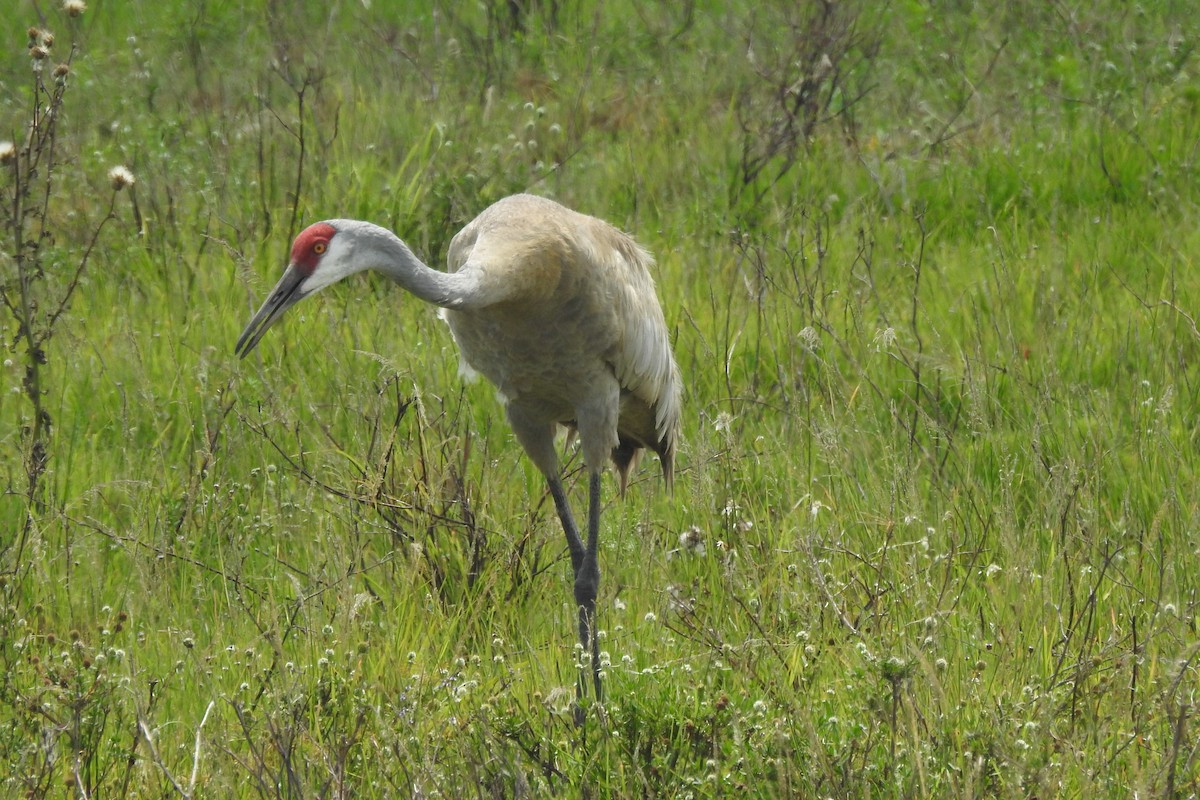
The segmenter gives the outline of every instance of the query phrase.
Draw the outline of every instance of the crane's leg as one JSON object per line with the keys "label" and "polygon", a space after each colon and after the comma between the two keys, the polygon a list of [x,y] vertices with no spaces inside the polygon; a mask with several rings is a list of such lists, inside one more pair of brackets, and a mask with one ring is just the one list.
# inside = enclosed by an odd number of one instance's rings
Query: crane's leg
{"label": "crane's leg", "polygon": [[[596,702],[601,700],[601,688],[599,670],[598,641],[594,635],[595,613],[595,602],[599,581],[599,573],[596,552],[598,548],[598,502],[594,502],[589,508],[589,529],[588,542],[586,546],[581,538],[560,478],[556,475],[547,475],[547,482],[566,536],[574,574],[574,594],[578,610],[578,626],[581,648],[584,653],[590,653]],[[575,710],[575,721],[577,726],[582,726],[585,718],[582,703],[586,688],[586,678],[581,670],[577,684],[577,702]],[[593,493],[598,501],[600,482],[598,473],[593,473],[591,484]]]}
{"label": "crane's leg", "polygon": [[561,480],[557,475],[547,475],[547,482],[566,536],[574,574],[578,574],[584,559],[585,547],[578,530]]}
{"label": "crane's leg", "polygon": [[589,492],[588,536],[582,562],[576,570],[574,591],[580,618],[580,639],[586,652],[590,648],[595,701],[602,701],[601,668],[596,622],[596,600],[600,579],[598,563],[599,530],[601,503],[601,472],[593,469],[590,473]]}
{"label": "crane's leg", "polygon": [[[509,419],[516,434],[526,451],[545,477],[566,537],[574,574],[574,595],[578,611],[578,624],[580,643],[586,660],[590,660],[595,701],[601,701],[599,646],[595,632],[596,600],[600,578],[598,563],[601,475],[608,454],[616,443],[596,434],[594,429],[615,431],[615,417],[610,419],[602,414],[580,414],[581,420],[588,420],[592,425],[584,440],[601,442],[598,451],[585,458],[589,471],[589,507],[587,540],[585,544],[576,525],[560,475],[553,437],[555,426],[546,424],[517,404],[510,403],[507,408]],[[578,701],[574,719],[579,726],[584,722],[582,700],[587,688],[586,675],[581,672],[577,685]],[[608,407],[617,408],[616,388]]]}

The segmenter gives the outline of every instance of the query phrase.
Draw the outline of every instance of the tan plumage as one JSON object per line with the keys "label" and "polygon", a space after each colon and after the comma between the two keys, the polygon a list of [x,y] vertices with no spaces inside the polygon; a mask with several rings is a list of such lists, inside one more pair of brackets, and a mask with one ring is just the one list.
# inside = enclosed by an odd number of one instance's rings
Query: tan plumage
{"label": "tan plumage", "polygon": [[[591,436],[581,436],[585,462],[593,468],[610,456],[617,467],[622,493],[641,447],[658,453],[667,483],[671,485],[680,411],[679,378],[649,268],[652,257],[629,237],[605,222],[536,196],[518,194],[495,203],[466,226],[451,242],[447,259],[450,272],[478,271],[481,283],[502,300],[468,311],[443,310],[468,367],[486,376],[499,390],[509,406],[521,406],[534,422],[596,428]],[[597,393],[617,393],[617,420],[578,421],[579,410],[594,402]],[[558,468],[530,453],[544,473]]]}
{"label": "tan plumage", "polygon": [[[653,258],[631,238],[605,222],[533,195],[514,195],[489,206],[454,237],[448,251],[448,272],[433,270],[421,263],[401,240],[379,226],[352,220],[331,220],[308,227],[293,243],[291,264],[238,340],[236,351],[245,356],[286,309],[304,297],[348,275],[367,269],[382,271],[416,296],[440,306],[469,369],[483,374],[499,389],[516,436],[546,479],[566,534],[574,571],[581,643],[591,655],[596,699],[600,697],[599,656],[594,630],[601,473],[609,459],[615,464],[622,494],[643,448],[658,454],[667,484],[671,485],[680,422],[681,382],[649,268]],[[589,475],[588,541],[581,538],[563,488],[553,434],[560,424],[577,433]]]}

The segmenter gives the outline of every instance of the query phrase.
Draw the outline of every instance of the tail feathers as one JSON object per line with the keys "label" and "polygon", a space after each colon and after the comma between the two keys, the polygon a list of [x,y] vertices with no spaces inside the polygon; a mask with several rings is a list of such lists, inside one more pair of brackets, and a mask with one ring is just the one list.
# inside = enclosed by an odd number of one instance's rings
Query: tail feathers
{"label": "tail feathers", "polygon": [[620,497],[624,498],[627,487],[629,475],[636,466],[640,459],[641,449],[640,445],[629,440],[622,439],[612,453],[612,460],[616,468],[619,484]]}
{"label": "tail feathers", "polygon": [[[613,449],[611,457],[618,475],[620,496],[624,497],[627,487],[629,476],[636,467],[640,459],[644,445],[629,439],[621,439],[617,447]],[[669,491],[673,491],[673,479],[674,475],[673,460],[674,453],[672,448],[659,452],[659,456],[665,484]]]}

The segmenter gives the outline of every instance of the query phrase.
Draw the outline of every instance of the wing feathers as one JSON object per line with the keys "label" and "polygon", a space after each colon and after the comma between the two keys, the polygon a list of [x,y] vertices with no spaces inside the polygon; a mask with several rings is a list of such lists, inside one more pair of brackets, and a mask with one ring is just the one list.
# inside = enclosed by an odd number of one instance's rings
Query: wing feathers
{"label": "wing feathers", "polygon": [[652,256],[629,237],[602,221],[589,218],[587,234],[579,239],[588,245],[592,262],[608,277],[608,298],[618,335],[612,366],[622,387],[644,402],[654,414],[654,434],[656,441],[645,443],[660,454],[669,480],[680,420],[680,377],[673,357],[667,328],[650,270],[654,262]]}
{"label": "wing feathers", "polygon": [[[510,359],[529,356],[545,345],[558,348],[560,375],[574,374],[582,386],[590,381],[588,361],[598,369],[610,369],[622,388],[618,439],[612,455],[624,480],[639,447],[650,447],[660,455],[665,476],[670,483],[680,420],[681,382],[652,275],[653,257],[630,237],[602,220],[574,212],[552,201],[531,195],[513,195],[489,207],[452,239],[448,253],[448,270],[474,272],[483,295],[496,305],[495,315],[504,315],[504,324],[482,321],[488,310],[446,313],[453,327],[472,335],[472,340],[458,342],[473,365],[501,387],[517,373],[528,381],[536,381],[528,365]],[[512,330],[514,313],[529,324],[515,328],[521,338],[499,343],[495,334]],[[560,391],[536,382],[515,390]]]}

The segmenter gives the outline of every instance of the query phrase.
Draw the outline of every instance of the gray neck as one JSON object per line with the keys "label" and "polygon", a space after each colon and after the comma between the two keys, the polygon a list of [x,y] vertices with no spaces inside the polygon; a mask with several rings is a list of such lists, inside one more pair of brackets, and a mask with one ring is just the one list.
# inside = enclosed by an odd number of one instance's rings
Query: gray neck
{"label": "gray neck", "polygon": [[472,305],[476,280],[462,273],[449,273],[433,269],[420,260],[403,241],[390,231],[377,225],[363,221],[339,219],[327,221],[343,234],[343,242],[336,242],[349,248],[344,257],[349,272],[371,269],[385,274],[405,289],[422,300],[445,308],[462,308]]}

